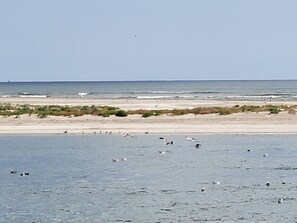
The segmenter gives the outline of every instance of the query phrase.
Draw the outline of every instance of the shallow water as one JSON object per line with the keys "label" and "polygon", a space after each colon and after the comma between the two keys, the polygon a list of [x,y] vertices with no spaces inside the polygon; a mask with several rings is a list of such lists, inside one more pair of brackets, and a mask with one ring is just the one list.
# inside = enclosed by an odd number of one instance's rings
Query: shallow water
{"label": "shallow water", "polygon": [[[190,142],[183,136],[165,136],[169,141],[173,140],[175,144],[166,146],[158,136],[145,135],[132,138],[115,135],[90,135],[78,136],[63,135],[59,136],[0,136],[0,199],[1,203],[0,214],[0,222],[193,222],[297,222],[296,206],[297,178],[297,137],[293,135],[232,135],[192,136],[201,140],[201,148],[195,148],[195,142]],[[126,161],[113,162],[112,159],[126,157]],[[24,171],[30,172],[30,176],[19,176]],[[18,174],[10,174],[10,169],[18,170]],[[220,181],[219,185],[213,183],[213,181]],[[278,204],[280,197],[284,202]],[[266,182],[270,182],[270,187],[266,186]],[[205,192],[200,191],[205,186]],[[164,155],[158,151],[165,151]],[[282,184],[284,179],[287,184]],[[267,157],[262,156],[267,153]]]}

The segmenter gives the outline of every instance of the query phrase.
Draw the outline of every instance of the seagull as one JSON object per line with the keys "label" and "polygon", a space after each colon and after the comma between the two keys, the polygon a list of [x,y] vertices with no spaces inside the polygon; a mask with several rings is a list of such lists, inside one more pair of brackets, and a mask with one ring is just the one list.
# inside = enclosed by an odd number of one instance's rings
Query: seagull
{"label": "seagull", "polygon": [[201,192],[203,192],[207,189],[205,187],[202,187]]}
{"label": "seagull", "polygon": [[199,142],[201,141],[194,138],[190,137],[186,137],[187,140],[194,142]]}
{"label": "seagull", "polygon": [[18,172],[15,170],[10,169],[10,174],[16,174]]}
{"label": "seagull", "polygon": [[220,181],[213,181],[213,184],[219,185],[220,183]]}
{"label": "seagull", "polygon": [[160,151],[157,151],[161,154],[165,154],[165,151],[158,150]]}
{"label": "seagull", "polygon": [[252,149],[247,149],[247,152],[252,152]]}
{"label": "seagull", "polygon": [[270,185],[269,181],[268,183],[267,181],[266,186],[269,187]]}
{"label": "seagull", "polygon": [[201,144],[197,143],[195,147],[198,148],[200,148]]}
{"label": "seagull", "polygon": [[165,146],[166,145],[173,145],[173,141],[168,141],[163,137],[159,137],[159,139],[163,140]]}
{"label": "seagull", "polygon": [[78,93],[78,94],[80,97],[81,98],[82,98],[90,93],[86,93],[80,92],[82,93]]}
{"label": "seagull", "polygon": [[263,154],[263,157],[268,157],[268,153],[264,153],[266,154]]}
{"label": "seagull", "polygon": [[173,145],[173,141],[168,141],[164,139],[162,140],[164,140],[164,144],[167,145]]}
{"label": "seagull", "polygon": [[283,185],[287,183],[286,182],[284,179],[282,183]]}
{"label": "seagull", "polygon": [[24,172],[19,175],[21,176],[28,176],[30,174],[28,172]]}
{"label": "seagull", "polygon": [[128,133],[122,133],[122,136],[126,137],[137,138],[136,136],[133,136]]}
{"label": "seagull", "polygon": [[281,198],[278,199],[278,204],[281,204],[283,201],[283,199]]}
{"label": "seagull", "polygon": [[128,159],[125,157],[121,158],[116,158],[112,159],[113,162],[126,161]]}

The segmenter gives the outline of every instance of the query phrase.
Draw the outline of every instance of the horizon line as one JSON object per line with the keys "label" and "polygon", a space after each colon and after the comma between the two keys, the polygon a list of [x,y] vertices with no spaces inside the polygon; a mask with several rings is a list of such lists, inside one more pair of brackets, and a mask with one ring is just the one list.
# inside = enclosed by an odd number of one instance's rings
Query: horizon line
{"label": "horizon line", "polygon": [[166,79],[162,79],[160,80],[28,80],[24,80],[10,81],[12,80],[4,81],[0,81],[0,83],[64,83],[69,82],[67,83],[82,82],[186,82],[193,81],[197,82],[202,81],[200,82],[207,81],[297,81],[297,79],[172,79],[174,80]]}

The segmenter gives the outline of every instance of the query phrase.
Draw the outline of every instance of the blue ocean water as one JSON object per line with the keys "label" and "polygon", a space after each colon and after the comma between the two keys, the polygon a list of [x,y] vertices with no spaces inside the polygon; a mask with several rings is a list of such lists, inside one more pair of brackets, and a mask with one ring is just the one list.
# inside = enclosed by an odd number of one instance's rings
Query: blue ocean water
{"label": "blue ocean water", "polygon": [[[201,147],[197,149],[194,142],[188,141],[185,136],[165,136],[166,140],[174,141],[173,145],[165,146],[162,139],[155,135],[144,135],[132,138],[115,135],[77,135],[23,136],[0,136],[0,202],[0,222],[18,223],[49,222],[177,222],[296,222],[297,166],[297,139],[295,135],[202,135],[190,136],[200,139]],[[24,171],[30,172],[30,176],[19,176]],[[10,169],[18,170],[18,174],[10,174]],[[112,162],[117,158],[127,158],[123,161]],[[213,185],[213,181],[221,182]],[[271,186],[265,186],[268,181]],[[200,191],[204,187],[206,191]]]}
{"label": "blue ocean water", "polygon": [[95,98],[157,98],[176,99],[181,98],[205,100],[209,99],[224,100],[268,100],[271,98],[275,98],[279,100],[297,100],[297,80],[285,80],[281,81],[276,81],[140,81],[102,82],[4,82],[0,83],[0,97],[40,96],[57,97],[79,97],[79,93],[83,93],[84,97]]}

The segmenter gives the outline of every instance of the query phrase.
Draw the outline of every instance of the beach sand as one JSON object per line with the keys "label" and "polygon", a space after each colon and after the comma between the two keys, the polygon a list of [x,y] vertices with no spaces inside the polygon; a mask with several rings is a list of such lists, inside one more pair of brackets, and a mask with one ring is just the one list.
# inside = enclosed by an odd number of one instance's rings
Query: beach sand
{"label": "beach sand", "polygon": [[[297,115],[288,114],[287,112],[282,112],[276,115],[265,112],[255,113],[247,112],[229,115],[219,115],[215,114],[207,115],[197,115],[196,118],[193,114],[178,116],[164,115],[155,117],[143,118],[139,115],[130,115],[127,117],[119,117],[111,116],[107,118],[97,116],[67,117],[56,117],[52,116],[42,119],[35,116],[23,115],[19,117],[0,117],[0,134],[63,134],[67,129],[67,134],[100,134],[105,134],[111,132],[114,134],[124,133],[137,134],[168,134],[185,134],[189,135],[200,134],[297,134]],[[225,107],[237,105],[262,105],[270,103],[277,105],[284,104],[290,105],[297,103],[293,101],[289,102],[285,102],[275,101],[271,102],[249,101],[219,101],[205,100],[201,101],[195,100],[175,100],[121,99],[100,99],[78,98],[1,98],[0,103],[24,104],[41,105],[90,105],[111,106],[126,110],[141,109],[167,109],[182,108],[211,107],[216,106]]]}

